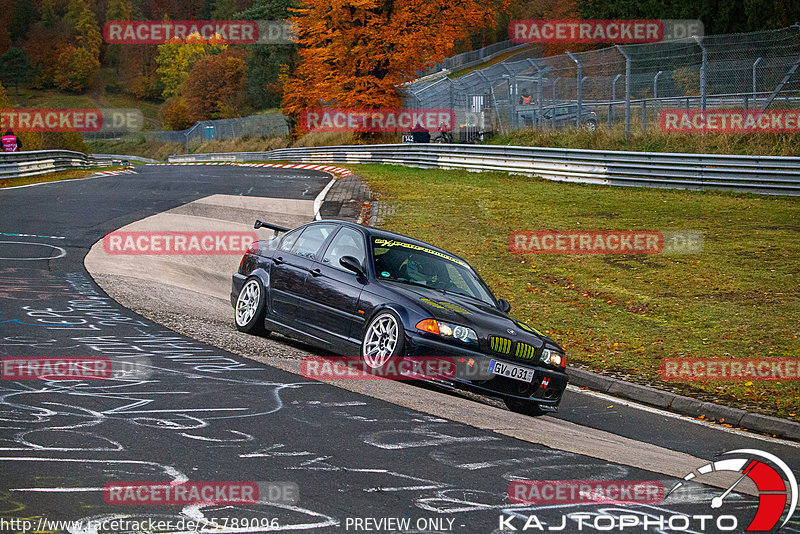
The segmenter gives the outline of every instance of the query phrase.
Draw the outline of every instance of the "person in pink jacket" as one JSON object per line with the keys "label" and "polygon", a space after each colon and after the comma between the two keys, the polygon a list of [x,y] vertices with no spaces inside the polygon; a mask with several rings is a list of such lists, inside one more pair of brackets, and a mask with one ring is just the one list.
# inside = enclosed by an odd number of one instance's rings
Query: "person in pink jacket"
{"label": "person in pink jacket", "polygon": [[0,143],[2,144],[2,150],[5,152],[14,152],[21,151],[22,147],[21,140],[14,134],[13,130],[9,129],[0,139]]}

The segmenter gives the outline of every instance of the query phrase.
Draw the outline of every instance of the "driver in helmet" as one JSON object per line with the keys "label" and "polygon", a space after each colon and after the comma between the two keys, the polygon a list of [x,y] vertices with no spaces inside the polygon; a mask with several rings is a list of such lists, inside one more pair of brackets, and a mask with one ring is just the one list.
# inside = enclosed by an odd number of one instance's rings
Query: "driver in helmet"
{"label": "driver in helmet", "polygon": [[428,286],[433,286],[440,281],[441,277],[438,271],[438,266],[435,261],[432,261],[423,254],[412,254],[409,258],[407,263],[406,270],[407,275],[410,280],[415,282],[424,284]]}

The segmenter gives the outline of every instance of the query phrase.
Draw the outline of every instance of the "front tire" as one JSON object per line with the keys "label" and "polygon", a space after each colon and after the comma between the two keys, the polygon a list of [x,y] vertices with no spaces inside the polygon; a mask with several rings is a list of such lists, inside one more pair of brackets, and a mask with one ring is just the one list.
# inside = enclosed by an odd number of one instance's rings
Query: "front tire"
{"label": "front tire", "polygon": [[503,398],[504,402],[510,411],[530,416],[541,416],[546,414],[547,412],[541,410],[535,402],[522,400],[511,398]]}
{"label": "front tire", "polygon": [[264,323],[264,319],[266,303],[265,287],[259,278],[252,277],[246,280],[237,298],[236,306],[234,312],[234,318],[237,329],[242,332],[255,335],[266,335],[269,333],[266,329]]}
{"label": "front tire", "polygon": [[384,311],[378,313],[370,322],[365,331],[362,342],[361,355],[368,369],[381,370],[392,359],[402,355],[404,340],[404,333],[401,320],[393,313],[389,311]]}

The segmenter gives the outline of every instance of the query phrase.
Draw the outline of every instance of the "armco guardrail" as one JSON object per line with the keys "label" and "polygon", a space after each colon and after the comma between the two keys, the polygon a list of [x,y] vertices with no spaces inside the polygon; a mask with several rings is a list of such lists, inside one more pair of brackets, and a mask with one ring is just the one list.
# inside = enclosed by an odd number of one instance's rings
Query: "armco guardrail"
{"label": "armco guardrail", "polygon": [[91,157],[96,161],[101,161],[105,162],[108,160],[122,160],[135,161],[143,163],[158,163],[158,161],[153,159],[135,156],[127,155],[103,154],[92,154]]}
{"label": "armco guardrail", "polygon": [[464,169],[475,171],[502,171],[539,177],[551,180],[621,186],[654,187],[680,189],[714,189],[778,195],[800,195],[800,157],[718,155],[700,154],[606,151],[489,145],[387,144],[277,149],[267,152],[256,152],[170,156],[169,162],[216,161],[280,160],[308,163],[351,164],[369,163],[396,164],[423,168]]}
{"label": "armco guardrail", "polygon": [[72,169],[84,169],[90,167],[108,165],[109,161],[105,159],[98,159],[79,152],[64,150],[41,150],[43,151],[0,152],[0,179],[38,175]]}

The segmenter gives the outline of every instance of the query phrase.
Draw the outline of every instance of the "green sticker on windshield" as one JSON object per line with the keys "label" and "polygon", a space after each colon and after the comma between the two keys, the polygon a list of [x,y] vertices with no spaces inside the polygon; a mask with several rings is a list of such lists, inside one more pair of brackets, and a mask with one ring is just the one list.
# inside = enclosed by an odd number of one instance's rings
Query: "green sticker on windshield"
{"label": "green sticker on windshield", "polygon": [[384,272],[381,272],[381,276],[386,277],[390,277],[390,273],[386,271],[382,271]]}

